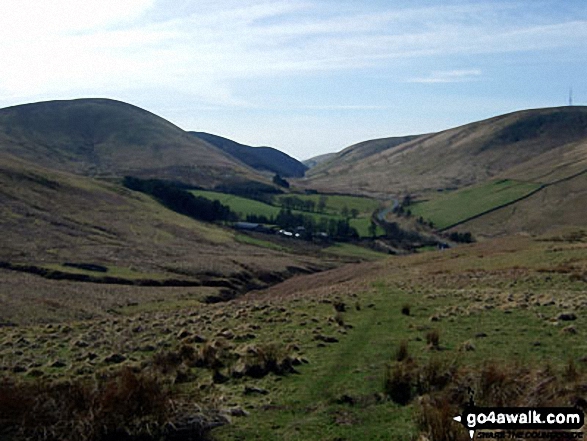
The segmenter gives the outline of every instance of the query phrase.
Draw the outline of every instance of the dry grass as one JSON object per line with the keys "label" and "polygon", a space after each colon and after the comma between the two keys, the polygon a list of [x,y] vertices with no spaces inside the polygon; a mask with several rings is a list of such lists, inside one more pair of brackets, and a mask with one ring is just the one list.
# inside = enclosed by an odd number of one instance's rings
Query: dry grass
{"label": "dry grass", "polygon": [[189,417],[201,423],[199,429],[194,423],[191,434],[201,440],[209,429],[207,416],[203,414],[184,415],[175,402],[179,399],[164,379],[151,372],[136,372],[130,368],[126,367],[118,371],[95,381],[82,380],[59,382],[34,381],[30,382],[4,380],[0,384],[0,431],[6,439],[60,440],[64,439],[89,441],[108,440],[155,440],[171,435],[181,428],[182,420]]}
{"label": "dry grass", "polygon": [[421,431],[431,440],[438,441],[468,440],[465,432],[452,420],[453,416],[458,415],[471,398],[470,392],[474,391],[473,398],[476,406],[484,407],[574,407],[585,408],[585,401],[582,396],[587,387],[587,374],[584,370],[579,373],[574,366],[558,371],[547,364],[541,367],[529,367],[503,362],[488,361],[480,367],[462,367],[451,372],[450,380],[434,391],[421,395],[418,400],[418,408],[417,421]]}

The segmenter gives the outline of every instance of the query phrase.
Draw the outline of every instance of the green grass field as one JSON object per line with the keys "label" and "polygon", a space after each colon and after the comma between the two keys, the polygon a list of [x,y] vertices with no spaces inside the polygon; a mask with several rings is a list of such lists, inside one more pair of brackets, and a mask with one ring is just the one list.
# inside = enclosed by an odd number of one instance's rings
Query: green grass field
{"label": "green grass field", "polygon": [[200,196],[208,199],[220,201],[223,204],[229,206],[231,210],[238,214],[240,218],[244,218],[248,215],[254,215],[271,217],[279,214],[280,208],[255,200],[229,194],[211,191],[201,190],[191,190],[190,192],[196,196]]}
{"label": "green grass field", "polygon": [[414,203],[409,208],[414,216],[423,218],[428,221],[432,221],[436,228],[442,229],[502,205],[516,200],[540,188],[540,184],[510,180],[501,180],[459,190],[427,201]]}
{"label": "green grass field", "polygon": [[[350,196],[327,196],[326,213],[321,213],[307,212],[296,210],[291,211],[295,213],[300,213],[311,216],[318,222],[323,218],[340,220],[344,218],[339,214],[345,205],[350,210],[354,208],[360,212],[358,217],[350,220],[350,225],[356,229],[360,237],[369,237],[370,215],[379,206],[379,202],[372,199]],[[214,200],[218,200],[223,204],[227,205],[244,220],[247,215],[254,215],[272,217],[276,216],[280,211],[280,207],[254,200],[238,196],[211,191],[201,190],[191,190],[192,194]],[[297,197],[305,200],[309,199],[318,201],[319,195],[294,195]],[[378,236],[384,233],[382,229],[378,228],[377,232]],[[288,197],[286,195],[280,197]]]}

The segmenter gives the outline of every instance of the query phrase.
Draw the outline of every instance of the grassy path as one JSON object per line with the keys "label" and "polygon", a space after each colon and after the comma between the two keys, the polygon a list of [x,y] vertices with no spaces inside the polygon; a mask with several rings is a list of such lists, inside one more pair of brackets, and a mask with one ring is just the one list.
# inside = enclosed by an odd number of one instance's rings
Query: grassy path
{"label": "grassy path", "polygon": [[[314,439],[385,440],[401,438],[412,430],[411,408],[398,406],[381,397],[385,364],[390,361],[400,339],[407,334],[409,318],[400,314],[401,304],[406,300],[404,294],[390,295],[379,289],[373,299],[373,306],[362,305],[359,312],[354,307],[344,314],[345,323],[353,326],[346,335],[334,334],[339,342],[321,344],[315,340],[307,340],[305,356],[310,360],[310,364],[300,367],[301,375],[292,375],[279,382],[272,392],[272,404],[253,410],[248,418],[237,421],[235,425],[220,429],[214,435],[220,440],[264,439],[269,440],[305,440]],[[323,335],[334,335],[325,331]],[[273,385],[266,385],[269,390]]]}

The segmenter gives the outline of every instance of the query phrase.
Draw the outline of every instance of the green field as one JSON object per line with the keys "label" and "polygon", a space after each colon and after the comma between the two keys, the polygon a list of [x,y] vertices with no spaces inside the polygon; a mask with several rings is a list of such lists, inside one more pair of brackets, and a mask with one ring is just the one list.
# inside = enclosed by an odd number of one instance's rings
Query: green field
{"label": "green field", "polygon": [[278,201],[288,197],[295,197],[307,201],[309,200],[318,205],[320,198],[324,196],[326,205],[325,208],[327,213],[334,214],[340,214],[345,206],[349,211],[355,209],[360,213],[360,216],[368,216],[380,206],[380,202],[376,200],[368,198],[356,196],[330,195],[317,195],[282,195],[277,198]]}
{"label": "green field", "polygon": [[436,228],[443,229],[492,209],[516,200],[540,188],[540,184],[505,179],[492,182],[473,187],[463,189],[429,200],[415,203],[409,207],[413,215],[433,222]]}
{"label": "green field", "polygon": [[224,204],[229,206],[231,210],[238,214],[240,218],[244,220],[247,215],[254,215],[271,217],[279,214],[280,208],[255,200],[229,194],[211,191],[201,190],[191,190],[190,192],[194,195],[213,200],[217,200]]}
{"label": "green field", "polygon": [[[307,212],[296,210],[292,210],[293,213],[302,213],[313,217],[317,223],[323,218],[340,220],[344,218],[339,214],[345,205],[349,210],[356,209],[360,213],[358,217],[350,220],[350,225],[356,229],[360,237],[369,237],[370,215],[379,205],[378,201],[371,199],[352,196],[334,196],[327,196],[326,205],[326,213]],[[276,216],[282,208],[255,200],[233,195],[211,191],[199,190],[190,190],[192,194],[214,200],[217,200],[224,204],[229,206],[231,210],[238,214],[240,219],[245,220],[247,215],[254,215],[270,217]],[[317,203],[319,199],[320,195],[293,195],[304,200],[313,200]],[[383,234],[383,230],[378,227],[377,234],[379,235]],[[284,195],[279,198],[287,197],[289,195]]]}

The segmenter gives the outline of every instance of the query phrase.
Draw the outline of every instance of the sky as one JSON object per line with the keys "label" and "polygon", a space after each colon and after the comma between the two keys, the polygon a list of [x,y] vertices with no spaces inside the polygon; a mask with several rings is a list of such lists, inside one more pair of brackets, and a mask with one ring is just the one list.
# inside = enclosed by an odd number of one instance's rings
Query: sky
{"label": "sky", "polygon": [[116,99],[144,108],[187,130],[210,132],[251,146],[273,146],[300,160],[342,149],[357,142],[384,137],[429,133],[521,109],[568,105],[571,88],[575,105],[587,105],[587,2],[583,0],[361,0],[191,0],[1,0],[0,5],[0,107],[48,100],[99,97]]}

